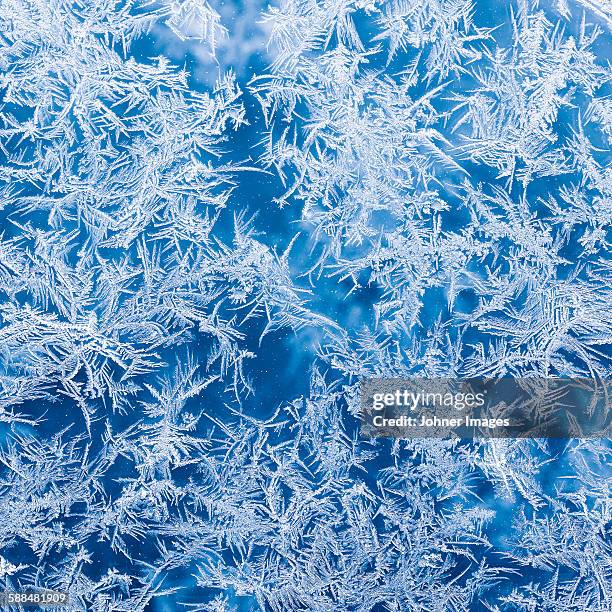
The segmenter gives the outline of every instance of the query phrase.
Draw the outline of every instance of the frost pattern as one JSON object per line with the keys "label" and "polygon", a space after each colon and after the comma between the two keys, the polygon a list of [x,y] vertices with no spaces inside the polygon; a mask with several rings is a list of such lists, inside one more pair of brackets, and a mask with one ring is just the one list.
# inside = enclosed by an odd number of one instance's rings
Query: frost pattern
{"label": "frost pattern", "polygon": [[261,4],[239,7],[248,17],[229,19],[223,2],[0,0],[0,582],[3,589],[50,588],[68,591],[75,609],[102,611],[186,610],[359,611],[607,611],[611,607],[609,440],[494,440],[490,441],[368,440],[358,436],[358,380],[365,376],[581,376],[608,384],[612,330],[610,245],[612,109],[609,90],[610,6],[590,1],[350,0],[282,0],[258,13],[269,44],[235,73],[221,62],[214,87],[194,78],[189,63],[167,59],[188,48],[214,55],[224,38],[251,50],[246,23]]}

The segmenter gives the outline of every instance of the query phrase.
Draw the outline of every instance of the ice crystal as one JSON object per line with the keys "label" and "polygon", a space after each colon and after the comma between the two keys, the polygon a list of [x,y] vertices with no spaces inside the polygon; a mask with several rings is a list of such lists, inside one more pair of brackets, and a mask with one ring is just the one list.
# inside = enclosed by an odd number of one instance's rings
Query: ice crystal
{"label": "ice crystal", "polygon": [[[69,592],[73,609],[108,611],[172,610],[373,611],[605,611],[611,604],[609,440],[370,440],[359,434],[359,379],[365,377],[433,376],[464,377],[582,376],[609,385],[612,292],[609,254],[612,205],[610,69],[608,63],[612,14],[607,2],[515,0],[280,0],[265,8],[258,3],[34,0],[0,0],[0,582],[4,590],[53,589]],[[206,53],[205,79],[193,62]],[[265,31],[268,45],[254,50]]]}

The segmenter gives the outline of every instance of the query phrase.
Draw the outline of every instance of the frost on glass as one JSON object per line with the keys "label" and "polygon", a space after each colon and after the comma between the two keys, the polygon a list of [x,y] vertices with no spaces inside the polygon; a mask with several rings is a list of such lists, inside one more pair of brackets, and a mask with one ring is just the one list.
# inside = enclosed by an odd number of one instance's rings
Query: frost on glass
{"label": "frost on glass", "polygon": [[369,440],[359,435],[359,380],[364,377],[579,376],[607,386],[610,373],[611,304],[610,223],[612,208],[609,3],[586,0],[455,0],[223,2],[199,0],[144,2],[0,0],[0,587],[7,592],[41,588],[67,591],[74,610],[493,611],[606,611],[611,604],[609,440]]}

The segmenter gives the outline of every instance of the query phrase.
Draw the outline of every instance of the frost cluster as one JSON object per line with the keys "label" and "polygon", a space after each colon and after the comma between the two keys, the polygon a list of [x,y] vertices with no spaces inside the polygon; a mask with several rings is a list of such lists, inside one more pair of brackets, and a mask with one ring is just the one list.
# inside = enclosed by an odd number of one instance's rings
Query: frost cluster
{"label": "frost cluster", "polygon": [[313,612],[487,611],[604,612],[612,606],[610,447],[609,440],[370,440],[359,435],[359,380],[363,377],[583,377],[609,386],[612,286],[610,251],[612,109],[610,59],[612,8],[594,0],[278,0],[258,14],[269,45],[236,73],[218,68],[214,88],[194,79],[189,61],[170,61],[161,40],[215,51],[234,32],[223,3],[212,0],[0,0],[0,589],[11,591],[44,588],[69,592],[73,609],[106,612],[155,610]]}

